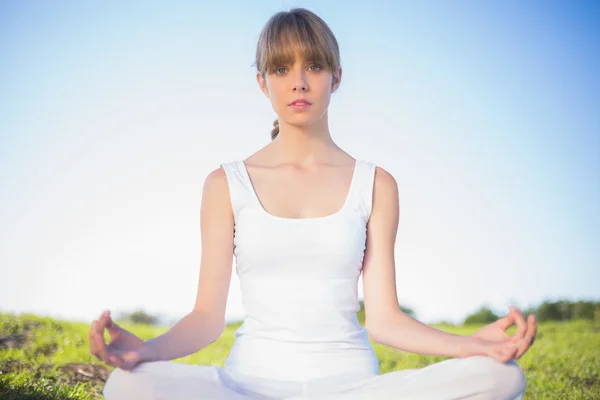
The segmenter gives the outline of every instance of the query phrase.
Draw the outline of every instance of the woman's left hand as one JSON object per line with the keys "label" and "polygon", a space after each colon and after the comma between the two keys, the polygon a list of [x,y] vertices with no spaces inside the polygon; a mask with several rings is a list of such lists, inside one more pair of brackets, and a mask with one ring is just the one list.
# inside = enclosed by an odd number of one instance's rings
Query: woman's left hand
{"label": "woman's left hand", "polygon": [[[487,344],[487,346],[476,346],[480,348],[485,347],[490,351],[490,347],[501,349],[502,347],[504,353],[508,352],[511,353],[510,359],[518,359],[532,346],[536,336],[537,328],[536,322],[534,314],[528,315],[527,322],[519,310],[511,306],[507,315],[501,318],[496,321],[481,328],[470,336],[479,344]],[[517,330],[514,336],[510,336],[506,332],[512,324],[516,324]],[[495,346],[488,346],[494,342]]]}

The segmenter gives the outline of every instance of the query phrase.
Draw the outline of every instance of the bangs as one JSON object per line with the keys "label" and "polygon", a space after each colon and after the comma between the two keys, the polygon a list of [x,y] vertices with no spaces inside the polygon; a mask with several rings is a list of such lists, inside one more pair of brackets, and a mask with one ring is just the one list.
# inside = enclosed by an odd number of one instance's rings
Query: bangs
{"label": "bangs", "polygon": [[272,73],[279,67],[294,64],[296,57],[300,57],[308,61],[317,63],[333,72],[339,65],[339,52],[336,40],[330,40],[334,35],[330,32],[323,32],[330,29],[326,26],[316,26],[315,21],[309,21],[301,15],[283,13],[274,16],[261,35],[259,42],[263,44],[257,48],[257,67],[260,72]]}

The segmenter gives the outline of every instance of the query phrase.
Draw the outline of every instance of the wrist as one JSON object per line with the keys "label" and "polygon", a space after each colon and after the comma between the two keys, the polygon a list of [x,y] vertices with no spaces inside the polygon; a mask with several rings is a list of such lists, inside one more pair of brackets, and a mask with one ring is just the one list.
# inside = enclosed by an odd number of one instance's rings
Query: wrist
{"label": "wrist", "polygon": [[159,361],[160,358],[156,349],[153,345],[152,339],[146,341],[140,346],[139,351],[142,362],[150,362]]}
{"label": "wrist", "polygon": [[479,347],[480,349],[480,344],[477,338],[473,336],[469,335],[463,337],[464,339],[462,345],[460,349],[460,353],[459,358],[465,358],[475,356],[480,354]]}

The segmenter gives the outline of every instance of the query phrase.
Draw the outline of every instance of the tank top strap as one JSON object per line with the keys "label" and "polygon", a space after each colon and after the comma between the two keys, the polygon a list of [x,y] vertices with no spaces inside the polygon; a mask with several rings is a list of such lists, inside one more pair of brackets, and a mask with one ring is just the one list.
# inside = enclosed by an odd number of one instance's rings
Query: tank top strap
{"label": "tank top strap", "polygon": [[370,217],[372,209],[374,183],[376,167],[376,164],[369,161],[356,159],[356,169],[349,200],[353,203],[353,208],[357,209],[364,217],[367,222]]}
{"label": "tank top strap", "polygon": [[254,193],[251,183],[248,178],[243,162],[239,161],[233,161],[221,164],[225,172],[227,179],[230,195],[230,199],[233,211],[236,218],[241,210],[248,205],[253,203]]}

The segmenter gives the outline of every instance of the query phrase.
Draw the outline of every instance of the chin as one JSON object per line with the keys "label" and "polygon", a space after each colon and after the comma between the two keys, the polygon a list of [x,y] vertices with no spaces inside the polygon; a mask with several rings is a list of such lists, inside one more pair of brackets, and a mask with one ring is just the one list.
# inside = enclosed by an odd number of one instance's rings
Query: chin
{"label": "chin", "polygon": [[307,129],[318,124],[318,121],[311,120],[307,120],[301,121],[296,120],[292,121],[287,122],[293,126],[297,128],[303,129]]}
{"label": "chin", "polygon": [[312,126],[317,125],[321,122],[321,118],[316,118],[315,116],[308,113],[303,114],[299,114],[285,120],[287,123],[293,126],[301,128],[307,128]]}

